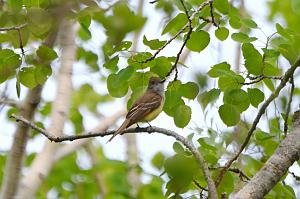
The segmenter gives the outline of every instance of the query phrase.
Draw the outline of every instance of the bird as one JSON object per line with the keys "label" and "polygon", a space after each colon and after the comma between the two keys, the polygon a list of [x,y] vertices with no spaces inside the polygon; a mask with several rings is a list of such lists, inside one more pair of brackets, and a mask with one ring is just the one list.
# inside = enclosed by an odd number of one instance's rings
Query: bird
{"label": "bird", "polygon": [[154,76],[152,76],[149,80],[149,81],[147,89],[144,94],[139,97],[133,104],[131,108],[129,110],[126,115],[126,118],[122,124],[115,132],[111,138],[107,141],[107,143],[111,141],[115,136],[122,133],[122,131],[134,124],[138,122],[148,122],[154,120],[162,111],[164,103],[165,98],[164,95],[164,82],[166,81],[161,79],[161,78]]}

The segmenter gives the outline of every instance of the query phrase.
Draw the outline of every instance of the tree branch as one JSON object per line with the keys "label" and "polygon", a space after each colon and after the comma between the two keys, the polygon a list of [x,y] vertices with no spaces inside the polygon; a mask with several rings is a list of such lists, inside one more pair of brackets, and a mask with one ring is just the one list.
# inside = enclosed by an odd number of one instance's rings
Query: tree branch
{"label": "tree branch", "polygon": [[20,26],[6,27],[7,28],[3,27],[5,28],[0,28],[0,31],[6,31],[17,30],[17,31],[27,26],[27,23],[20,25]]}
{"label": "tree branch", "polygon": [[266,109],[273,100],[278,96],[280,91],[284,88],[286,84],[293,75],[295,71],[300,64],[300,57],[295,63],[295,64],[290,67],[286,72],[277,88],[275,90],[269,97],[262,105],[259,110],[256,117],[255,118],[252,125],[247,134],[247,136],[237,152],[236,153],[232,158],[228,160],[224,167],[221,171],[218,177],[215,182],[216,182],[216,186],[218,186],[227,170],[229,169],[231,165],[239,156],[248,144],[248,143],[260,120]]}
{"label": "tree branch", "polygon": [[[216,189],[207,165],[203,157],[191,141],[190,141],[184,137],[173,131],[157,127],[149,127],[145,128],[131,128],[127,129],[122,132],[123,134],[134,133],[158,133],[173,137],[187,147],[192,153],[195,157],[199,164],[205,176],[208,186],[210,197],[214,199],[217,198],[217,194]],[[20,116],[12,115],[11,117],[16,119],[16,121],[21,122],[26,125],[39,132],[49,139],[51,141],[56,142],[71,141],[79,139],[95,137],[102,137],[110,135],[114,135],[115,131],[106,131],[94,133],[90,133],[78,135],[62,136],[55,136],[50,132],[38,127],[33,123]]]}
{"label": "tree branch", "polygon": [[289,168],[293,163],[299,159],[300,155],[299,150],[300,152],[300,111],[298,110],[294,115],[294,123],[292,132],[288,134],[284,140],[280,144],[273,155],[271,156],[265,164],[245,186],[233,197],[236,199],[250,199],[263,198],[281,179],[283,175],[287,172]]}
{"label": "tree branch", "polygon": [[288,128],[288,120],[290,112],[291,105],[293,97],[295,85],[294,83],[294,79],[295,78],[291,77],[290,82],[291,83],[291,87],[289,99],[287,106],[287,108],[284,119],[284,136],[288,135],[287,134]]}

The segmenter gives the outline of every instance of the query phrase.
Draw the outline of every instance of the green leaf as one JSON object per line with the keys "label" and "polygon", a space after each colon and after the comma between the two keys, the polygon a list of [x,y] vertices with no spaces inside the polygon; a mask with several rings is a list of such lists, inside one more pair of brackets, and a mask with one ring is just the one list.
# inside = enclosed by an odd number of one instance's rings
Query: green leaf
{"label": "green leaf", "polygon": [[44,61],[51,61],[57,58],[58,56],[56,52],[51,48],[48,47],[44,45],[41,45],[36,52],[38,57]]}
{"label": "green leaf", "polygon": [[157,152],[154,156],[151,161],[152,165],[154,165],[157,169],[161,169],[163,167],[164,163],[165,157],[162,152]]}
{"label": "green leaf", "polygon": [[81,25],[78,31],[78,36],[79,36],[81,40],[86,41],[90,40],[92,37],[92,35],[89,29],[85,26]]}
{"label": "green leaf", "polygon": [[35,75],[35,79],[38,84],[43,85],[46,81],[51,75],[52,73],[52,69],[50,65],[37,65],[36,64],[34,73]]}
{"label": "green leaf", "polygon": [[116,71],[118,68],[118,66],[119,56],[117,55],[112,58],[106,61],[103,65],[104,67],[112,71]]}
{"label": "green leaf", "polygon": [[9,9],[15,12],[17,12],[21,10],[22,8],[22,4],[23,4],[22,0],[7,0],[7,4]]}
{"label": "green leaf", "polygon": [[219,77],[226,74],[230,71],[230,64],[226,63],[228,62],[223,62],[218,64],[217,64],[212,67],[208,72],[208,74],[209,76],[214,78]]}
{"label": "green leaf", "polygon": [[244,18],[246,19],[241,19],[242,24],[247,27],[250,28],[255,29],[259,27],[257,25],[256,22],[249,18]]}
{"label": "green leaf", "polygon": [[275,89],[274,84],[271,82],[273,81],[267,78],[266,78],[264,79],[263,80],[263,81],[268,88],[272,91],[276,90]]}
{"label": "green leaf", "polygon": [[144,69],[148,67],[149,67],[149,63],[144,63],[142,62],[146,60],[151,57],[152,57],[152,54],[148,52],[141,52],[143,53],[139,53],[130,57],[127,61],[130,66],[134,67],[134,69]]}
{"label": "green leaf", "polygon": [[221,92],[221,90],[220,89],[216,89],[214,88],[209,91],[205,91],[205,92],[199,95],[198,100],[200,103],[203,110],[205,110],[205,109],[209,103],[211,103],[215,102],[218,98]]}
{"label": "green leaf", "polygon": [[4,82],[5,81],[16,73],[16,69],[20,66],[21,62],[21,59],[19,55],[8,49],[3,49],[5,50],[0,50],[0,83]]}
{"label": "green leaf", "polygon": [[180,128],[184,128],[189,122],[191,118],[191,114],[192,112],[190,107],[186,105],[182,105],[178,107],[177,107],[174,117],[174,121],[176,126]]}
{"label": "green leaf", "polygon": [[167,41],[160,41],[157,39],[151,40],[147,40],[146,36],[144,35],[143,39],[143,43],[147,46],[150,47],[151,50],[156,50],[163,46],[166,42]]}
{"label": "green leaf", "polygon": [[167,74],[168,74],[172,67],[172,65],[170,61],[167,57],[160,57],[156,58],[153,62],[153,65],[151,66],[150,71],[158,75],[160,76],[158,77],[165,78]]}
{"label": "green leaf", "polygon": [[29,8],[27,11],[28,23],[29,21],[28,27],[32,34],[39,38],[45,38],[46,34],[50,31],[52,24],[52,16],[46,11],[40,8]]}
{"label": "green leaf", "polygon": [[174,142],[173,147],[174,152],[178,153],[179,154],[185,154],[185,150],[183,146],[178,142]]}
{"label": "green leaf", "polygon": [[232,39],[237,42],[242,43],[249,43],[258,39],[255,37],[250,37],[246,34],[241,32],[237,33],[233,33],[231,36]]}
{"label": "green leaf", "polygon": [[222,91],[226,91],[228,89],[238,89],[242,87],[242,82],[243,84],[245,80],[244,79],[242,76],[238,75],[234,74],[236,75],[228,76],[221,76],[218,81],[218,85],[219,87]]}
{"label": "green leaf", "polygon": [[245,61],[245,66],[250,74],[257,75],[258,75],[262,74],[263,68],[263,60],[262,56],[254,47],[251,43],[244,43],[242,46],[242,50]]}
{"label": "green leaf", "polygon": [[131,76],[135,70],[130,66],[126,68],[121,70],[118,74],[110,74],[107,80],[107,87],[110,95],[114,97],[122,97],[127,93],[128,89],[128,80]]}
{"label": "green leaf", "polygon": [[227,104],[223,104],[219,109],[219,113],[220,117],[224,123],[225,124],[228,126],[233,126],[237,124],[240,120],[240,114],[239,110],[235,105]]}
{"label": "green leaf", "polygon": [[31,89],[37,86],[38,84],[38,83],[35,78],[35,68],[33,67],[25,67],[23,68],[22,68],[18,74],[21,85],[22,84],[27,87]]}
{"label": "green leaf", "polygon": [[177,80],[170,83],[169,84],[166,92],[165,93],[165,101],[163,109],[169,116],[175,117],[177,107],[178,107],[185,104],[181,97],[179,87],[180,89],[181,82]]}
{"label": "green leaf", "polygon": [[180,94],[184,97],[190,99],[195,99],[199,92],[199,88],[197,84],[193,82],[189,82],[185,84],[181,84],[180,88],[179,88],[180,90]]}
{"label": "green leaf", "polygon": [[246,111],[250,104],[250,101],[247,92],[241,89],[233,89],[228,91],[227,90],[224,94],[224,98],[223,99],[224,103],[229,104],[235,105],[239,110],[241,112]]}
{"label": "green leaf", "polygon": [[222,41],[226,40],[229,34],[229,30],[225,27],[221,27],[215,30],[215,35],[218,39]]}
{"label": "green leaf", "polygon": [[205,49],[208,45],[210,41],[210,37],[208,33],[202,30],[196,32],[194,31],[191,33],[190,38],[187,42],[186,44],[187,48],[191,50],[192,51],[199,52]]}
{"label": "green leaf", "polygon": [[174,34],[178,32],[181,28],[183,28],[184,25],[188,23],[188,21],[186,15],[184,13],[180,13],[175,17],[167,24],[162,33],[162,35],[168,32],[172,34]]}
{"label": "green leaf", "polygon": [[248,88],[247,91],[248,91],[248,95],[250,100],[251,105],[257,108],[260,103],[264,100],[264,93],[260,90],[256,88]]}
{"label": "green leaf", "polygon": [[236,29],[240,29],[241,25],[240,18],[239,18],[236,16],[231,16],[229,20],[229,23],[232,28]]}
{"label": "green leaf", "polygon": [[128,50],[132,45],[132,42],[130,41],[123,41],[121,42],[112,49],[110,53],[109,51],[109,55],[111,55],[115,53],[115,52],[124,51]]}
{"label": "green leaf", "polygon": [[20,98],[21,88],[19,79],[17,77],[16,85],[17,97]]}
{"label": "green leaf", "polygon": [[215,8],[219,10],[221,13],[226,14],[228,13],[229,9],[229,5],[228,0],[214,0],[213,3]]}

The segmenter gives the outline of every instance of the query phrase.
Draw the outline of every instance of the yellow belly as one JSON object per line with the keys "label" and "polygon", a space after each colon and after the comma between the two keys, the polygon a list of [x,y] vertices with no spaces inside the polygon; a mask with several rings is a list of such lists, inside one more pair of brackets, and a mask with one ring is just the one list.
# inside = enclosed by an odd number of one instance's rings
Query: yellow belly
{"label": "yellow belly", "polygon": [[164,104],[164,102],[160,103],[162,104],[155,110],[151,112],[153,113],[148,114],[146,117],[141,120],[141,122],[148,122],[153,120],[162,112]]}

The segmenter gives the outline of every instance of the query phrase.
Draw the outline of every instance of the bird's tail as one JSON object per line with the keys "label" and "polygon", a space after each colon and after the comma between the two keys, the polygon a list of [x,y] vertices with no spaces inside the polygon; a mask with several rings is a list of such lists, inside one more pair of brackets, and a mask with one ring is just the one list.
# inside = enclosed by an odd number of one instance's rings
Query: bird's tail
{"label": "bird's tail", "polygon": [[107,143],[111,141],[115,136],[119,134],[129,126],[130,122],[130,120],[129,119],[125,119],[125,120],[121,126],[119,128],[107,142]]}

